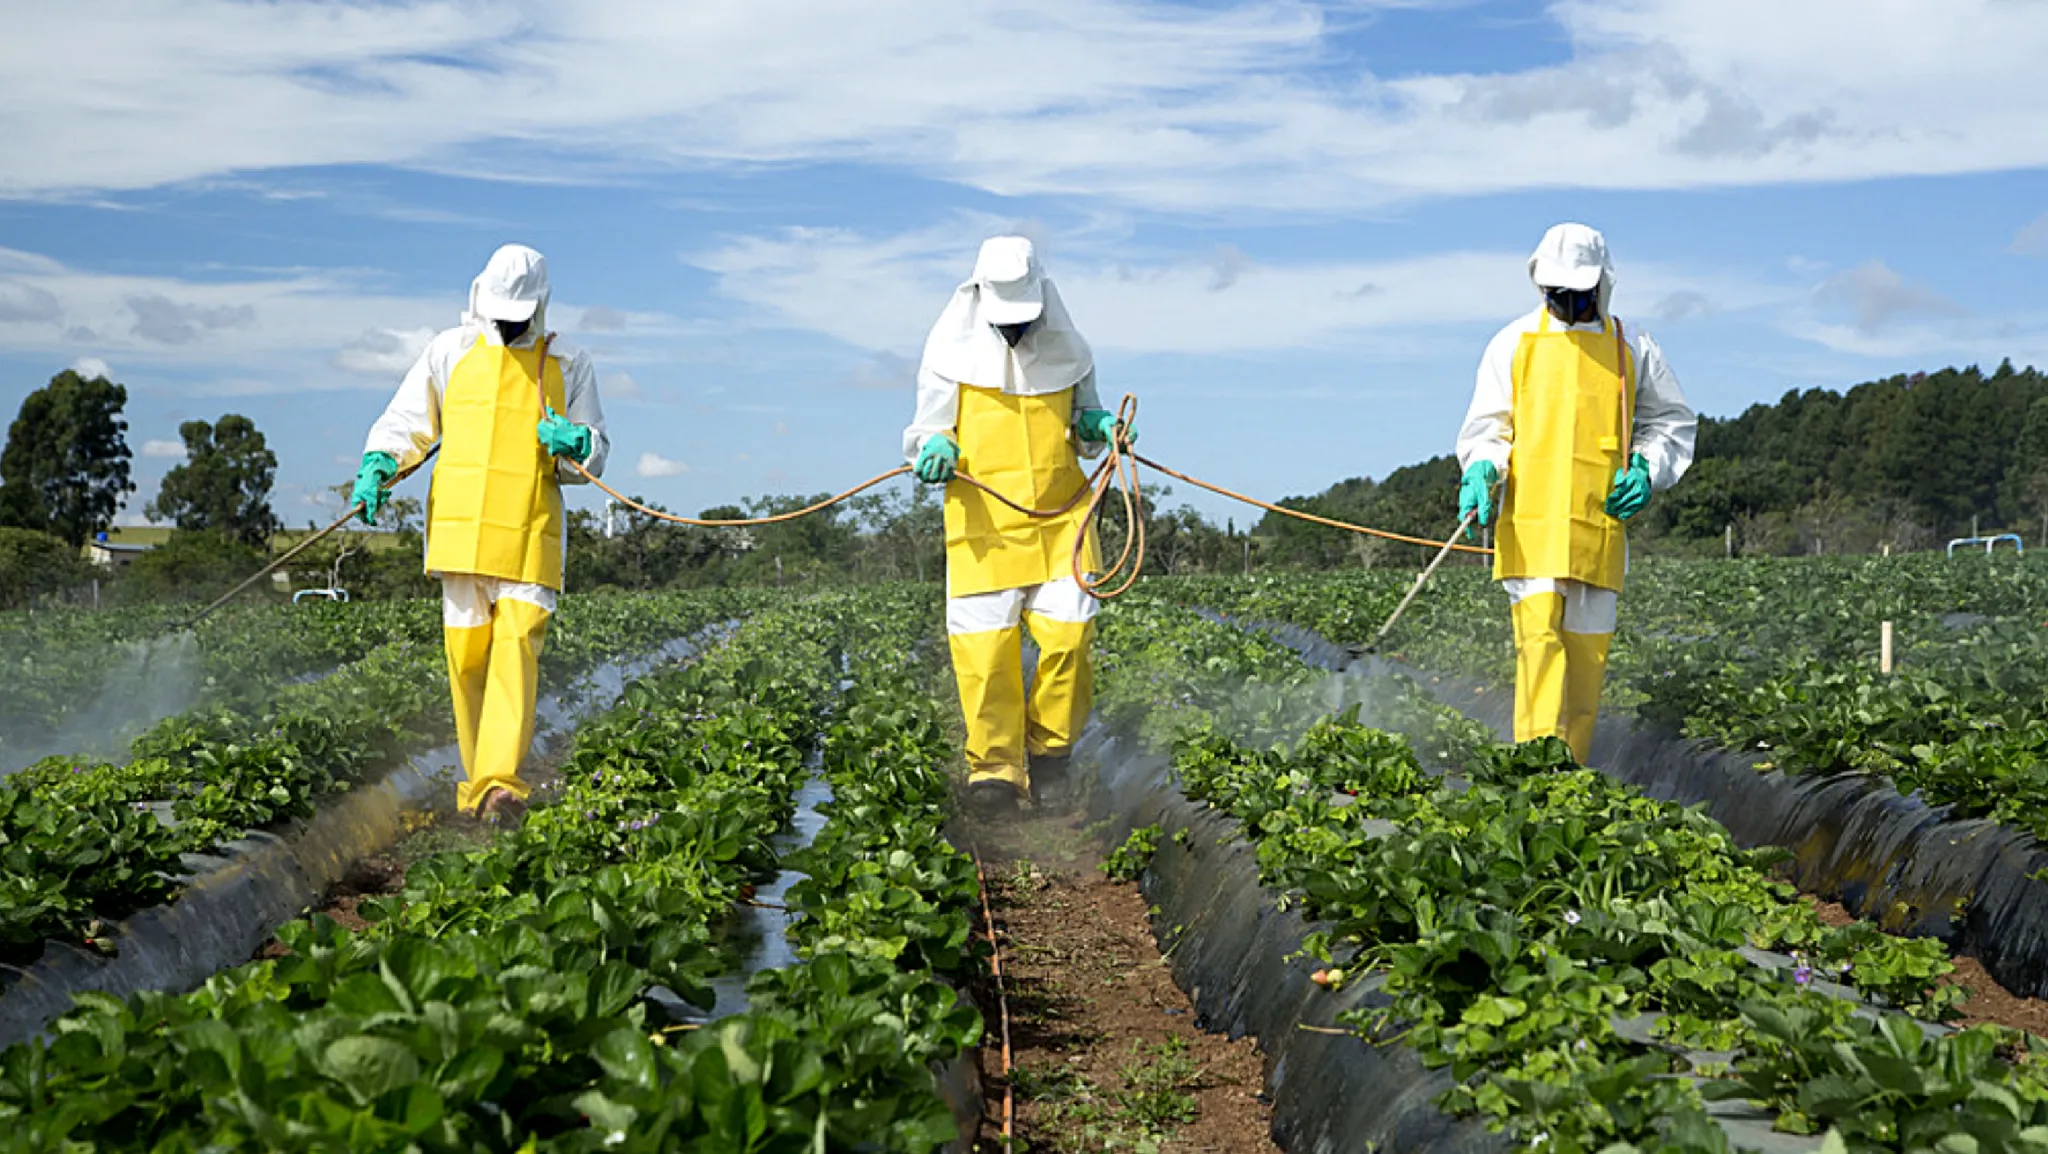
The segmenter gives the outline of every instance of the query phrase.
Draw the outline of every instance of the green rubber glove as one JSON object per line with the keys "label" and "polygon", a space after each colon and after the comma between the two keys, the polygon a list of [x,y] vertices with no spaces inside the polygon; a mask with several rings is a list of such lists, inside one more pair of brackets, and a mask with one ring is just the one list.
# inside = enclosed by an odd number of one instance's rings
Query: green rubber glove
{"label": "green rubber glove", "polygon": [[[1459,486],[1459,514],[1461,523],[1467,515],[1475,515],[1476,523],[1481,526],[1491,525],[1495,513],[1492,492],[1499,479],[1498,469],[1489,461],[1481,460],[1473,463],[1464,473]],[[1468,540],[1472,535],[1469,525],[1465,532]]]}
{"label": "green rubber glove", "polygon": [[1634,453],[1626,467],[1616,472],[1613,488],[1605,503],[1606,513],[1624,522],[1641,511],[1649,502],[1651,494],[1651,479],[1647,461],[1641,453]]}
{"label": "green rubber glove", "polygon": [[351,504],[360,503],[359,519],[365,524],[374,525],[376,516],[388,499],[388,487],[399,471],[398,461],[388,453],[373,451],[364,454],[351,494]]}
{"label": "green rubber glove", "polygon": [[[1075,420],[1075,428],[1082,441],[1088,443],[1105,443],[1110,440],[1118,425],[1115,415],[1108,410],[1098,409],[1088,409],[1082,411]],[[1135,427],[1123,429],[1125,442],[1133,444],[1139,439]]]}
{"label": "green rubber glove", "polygon": [[948,437],[942,434],[934,434],[926,439],[920,449],[913,471],[918,478],[927,483],[939,483],[948,481],[953,477],[959,454],[958,446]]}
{"label": "green rubber glove", "polygon": [[593,436],[589,427],[575,424],[560,416],[550,406],[545,409],[545,416],[537,427],[540,443],[553,456],[567,455],[579,463],[588,458],[593,448]]}

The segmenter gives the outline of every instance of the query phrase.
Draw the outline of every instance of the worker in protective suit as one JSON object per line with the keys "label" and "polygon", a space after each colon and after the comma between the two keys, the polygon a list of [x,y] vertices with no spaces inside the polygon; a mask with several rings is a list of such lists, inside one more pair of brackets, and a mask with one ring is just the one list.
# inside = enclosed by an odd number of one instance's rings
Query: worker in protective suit
{"label": "worker in protective suit", "polygon": [[[1096,602],[1074,579],[1074,549],[1079,539],[1083,573],[1098,572],[1101,560],[1084,499],[1058,518],[1036,518],[1017,512],[954,475],[956,467],[1025,509],[1057,509],[1075,499],[1088,484],[1078,457],[1096,457],[1117,430],[1114,415],[1099,406],[1090,351],[1025,237],[999,236],[982,244],[971,278],[957,287],[928,336],[918,376],[915,417],[904,434],[904,452],[921,481],[946,484],[944,515],[947,562],[947,631],[965,719],[969,804],[983,813],[1001,813],[1030,798],[1032,780],[1058,778],[1091,709],[1092,673],[1089,656]],[[1028,700],[1022,666],[1022,627],[1028,627],[1040,653]]]}
{"label": "worker in protective suit", "polygon": [[457,791],[458,810],[514,824],[523,816],[529,789],[518,773],[533,736],[539,657],[563,581],[566,524],[560,485],[583,480],[563,460],[567,458],[600,475],[608,452],[605,425],[591,359],[547,332],[548,275],[543,255],[522,245],[498,248],[472,286],[462,324],[434,336],[369,434],[352,498],[362,503],[361,520],[373,524],[393,478],[440,444],[428,498],[425,568],[443,584],[445,642],[459,747],[466,778]]}
{"label": "worker in protective suit", "polygon": [[1586,225],[1567,223],[1549,229],[1527,264],[1542,303],[1493,337],[1480,363],[1474,395],[1458,439],[1461,517],[1471,513],[1482,526],[1494,521],[1496,484],[1502,480],[1493,572],[1509,596],[1517,655],[1515,740],[1562,736],[1582,764],[1588,759],[1627,562],[1625,521],[1642,511],[1653,492],[1677,483],[1693,458],[1696,420],[1657,344],[1645,333],[1627,329],[1609,310],[1614,278],[1604,237]]}

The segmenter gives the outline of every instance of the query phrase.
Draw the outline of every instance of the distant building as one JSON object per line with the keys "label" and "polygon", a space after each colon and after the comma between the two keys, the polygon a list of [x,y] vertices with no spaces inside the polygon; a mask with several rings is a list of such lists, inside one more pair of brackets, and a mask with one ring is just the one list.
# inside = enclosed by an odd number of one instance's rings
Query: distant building
{"label": "distant building", "polygon": [[149,545],[116,543],[109,541],[106,532],[98,533],[96,539],[86,544],[84,551],[87,558],[94,564],[104,569],[117,570],[125,568],[139,556],[154,547]]}

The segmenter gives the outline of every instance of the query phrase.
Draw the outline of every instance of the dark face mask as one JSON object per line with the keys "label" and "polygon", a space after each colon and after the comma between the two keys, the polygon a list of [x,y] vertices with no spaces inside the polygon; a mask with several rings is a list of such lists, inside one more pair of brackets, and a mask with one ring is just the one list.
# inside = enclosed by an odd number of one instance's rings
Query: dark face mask
{"label": "dark face mask", "polygon": [[1566,324],[1590,324],[1599,322],[1598,289],[1574,290],[1559,288],[1545,288],[1544,293],[1547,307],[1553,316]]}
{"label": "dark face mask", "polygon": [[1035,322],[1026,322],[1019,324],[994,326],[1009,346],[1014,349],[1027,333]]}
{"label": "dark face mask", "polygon": [[525,335],[531,326],[531,319],[518,321],[510,321],[498,320],[492,322],[496,328],[503,345],[509,346]]}

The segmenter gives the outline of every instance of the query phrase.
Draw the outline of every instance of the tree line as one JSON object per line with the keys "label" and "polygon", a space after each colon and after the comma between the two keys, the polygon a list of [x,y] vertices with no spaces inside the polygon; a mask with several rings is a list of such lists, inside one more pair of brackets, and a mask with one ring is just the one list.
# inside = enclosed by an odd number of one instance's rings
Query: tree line
{"label": "tree line", "polygon": [[[0,607],[18,606],[36,597],[73,588],[93,576],[79,548],[109,529],[134,486],[124,413],[128,390],[102,375],[88,377],[67,369],[24,398],[0,451]],[[144,505],[147,517],[176,527],[164,549],[153,550],[123,575],[124,593],[147,597],[172,595],[260,557],[281,524],[269,504],[278,461],[259,430],[246,416],[227,414],[214,423],[194,419],[179,426],[185,459],[166,473],[156,496]]]}
{"label": "tree line", "polygon": [[[2048,541],[2048,375],[2006,361],[1988,375],[1976,366],[1894,376],[1839,391],[1819,388],[1789,391],[1775,402],[1755,404],[1734,418],[1701,418],[1695,462],[1682,484],[1656,498],[1631,527],[1631,548],[1649,556],[1795,555],[1927,550],[1972,533],[2017,532],[2030,541]],[[1452,518],[1458,468],[1446,454],[1393,472],[1380,482],[1360,478],[1343,481],[1313,496],[1279,503],[1324,515],[1423,536],[1441,535]],[[1422,551],[1268,516],[1254,530],[1275,566],[1311,569],[1379,562],[1412,563]]]}
{"label": "tree line", "polygon": [[[1697,460],[1683,483],[1654,502],[1632,527],[1632,549],[1677,555],[1844,553],[1936,548],[1971,531],[2015,530],[2048,540],[2048,376],[2007,362],[1987,375],[1976,366],[1894,376],[1847,389],[1794,391],[1728,419],[1701,418]],[[944,567],[941,501],[934,491],[914,484],[869,493],[799,522],[746,529],[679,528],[630,511],[569,514],[568,582],[583,589],[939,579]],[[76,586],[88,576],[78,547],[109,527],[134,487],[121,384],[67,370],[25,398],[0,451],[0,608]],[[277,461],[253,421],[233,413],[179,427],[186,455],[144,507],[150,518],[175,526],[168,542],[138,560],[121,579],[134,597],[203,596],[261,564],[283,526],[269,503]],[[1168,507],[1171,489],[1145,487],[1146,573],[1154,575],[1415,565],[1430,551],[1265,513],[1247,526],[1212,522],[1184,503]],[[1278,501],[1287,508],[1424,538],[1438,537],[1452,526],[1458,468],[1443,454],[1385,475],[1345,479],[1316,494]],[[414,596],[432,592],[419,567],[419,501],[401,498],[391,504],[383,537],[342,533],[294,565],[359,596]],[[819,496],[765,496],[700,512],[704,519],[755,517],[797,509]],[[1107,505],[1102,529],[1112,556],[1129,530],[1120,501]]]}

